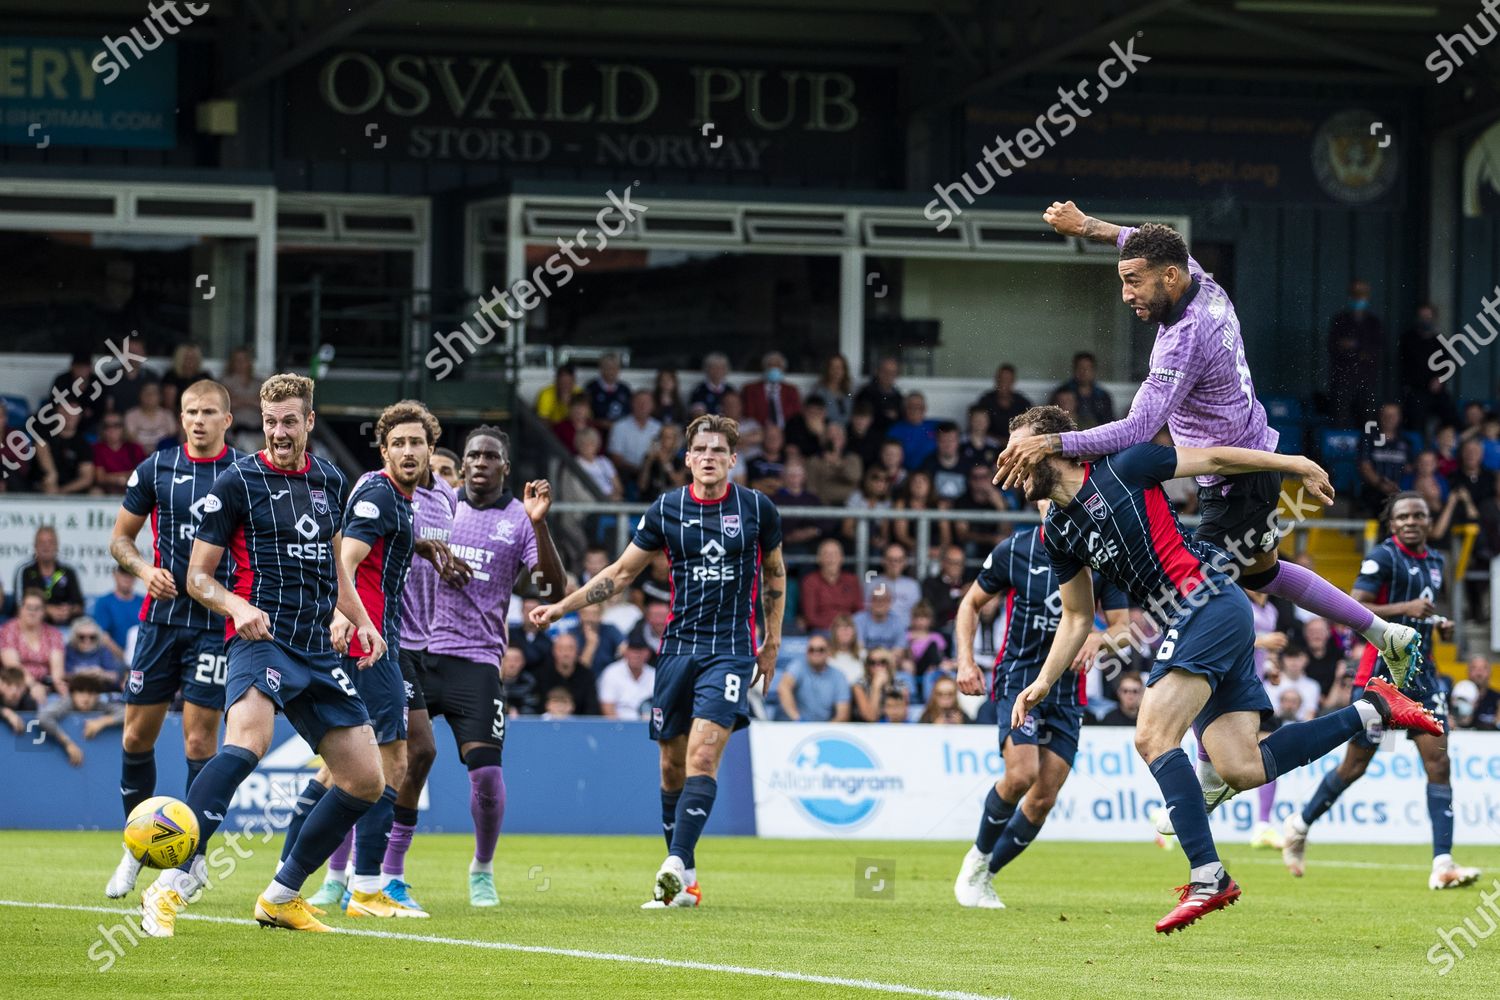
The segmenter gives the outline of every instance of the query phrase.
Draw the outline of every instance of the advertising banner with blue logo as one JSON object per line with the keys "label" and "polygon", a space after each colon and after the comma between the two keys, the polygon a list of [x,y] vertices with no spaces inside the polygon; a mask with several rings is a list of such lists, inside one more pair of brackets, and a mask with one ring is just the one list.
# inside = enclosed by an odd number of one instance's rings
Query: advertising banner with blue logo
{"label": "advertising banner with blue logo", "polygon": [[94,147],[170,149],[176,145],[177,89],[177,52],[175,42],[161,41],[159,34],[136,28],[146,44],[157,43],[147,50],[138,36],[128,34],[107,43],[104,38],[0,36],[0,143],[45,149],[48,145]]}
{"label": "advertising banner with blue logo", "polygon": [[[750,729],[757,833],[762,836],[790,838],[967,840],[972,838],[987,789],[1005,771],[993,728],[986,726],[809,725],[797,723],[757,723]],[[1058,840],[1131,841],[1151,838],[1150,812],[1162,803],[1157,785],[1134,749],[1131,728],[1085,727],[1072,774],[1047,821],[1045,837]],[[1429,842],[1425,771],[1411,741],[1389,737],[1364,778],[1350,787],[1317,826],[1316,838],[1330,842],[1414,844]],[[1500,844],[1500,733],[1458,732],[1449,739],[1458,844]],[[1305,803],[1323,777],[1343,759],[1342,749],[1280,779],[1275,814],[1278,822]],[[1219,837],[1249,836],[1256,819],[1257,794],[1236,797],[1214,813],[1212,826]]]}

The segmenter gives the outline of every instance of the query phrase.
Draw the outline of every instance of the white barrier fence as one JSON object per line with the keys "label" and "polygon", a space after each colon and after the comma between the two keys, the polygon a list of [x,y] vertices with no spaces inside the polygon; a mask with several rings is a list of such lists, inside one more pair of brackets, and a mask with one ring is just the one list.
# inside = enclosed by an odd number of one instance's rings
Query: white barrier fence
{"label": "white barrier fence", "polygon": [[[993,726],[880,725],[757,723],[750,728],[758,835],[785,838],[967,840],[973,838],[987,787],[1004,772]],[[1161,804],[1159,788],[1134,749],[1132,729],[1085,726],[1072,774],[1048,819],[1043,837],[1060,840],[1125,841],[1151,838],[1150,811]],[[1377,755],[1364,778],[1350,787],[1315,829],[1314,839],[1328,842],[1415,844],[1429,842],[1425,773],[1412,741],[1398,736]],[[1457,732],[1450,737],[1457,844],[1500,844],[1500,733]],[[1342,760],[1342,749],[1280,778],[1274,816],[1278,823],[1309,799],[1324,775]],[[1247,837],[1257,817],[1258,792],[1250,790],[1218,809],[1211,820],[1217,837]]]}
{"label": "white barrier fence", "polygon": [[[83,593],[90,598],[112,592],[115,561],[109,553],[109,542],[120,504],[118,496],[81,498],[23,494],[6,496],[0,504],[0,583],[8,593],[13,585],[17,569],[33,559],[33,543],[36,529],[44,524],[56,527],[59,539],[59,562],[77,569]],[[137,539],[138,548],[148,561],[152,558],[151,531],[148,523]]]}

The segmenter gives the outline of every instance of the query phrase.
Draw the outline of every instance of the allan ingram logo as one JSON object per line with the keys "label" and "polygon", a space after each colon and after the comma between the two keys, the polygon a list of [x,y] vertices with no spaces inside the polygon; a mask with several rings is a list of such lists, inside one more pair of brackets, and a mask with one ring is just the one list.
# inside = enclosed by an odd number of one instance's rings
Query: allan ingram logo
{"label": "allan ingram logo", "polygon": [[770,776],[770,788],[789,796],[807,817],[829,828],[845,830],[861,826],[875,816],[886,798],[900,795],[905,787],[901,776],[885,772],[874,753],[860,742],[840,735],[822,734],[803,739],[790,753],[787,766],[776,770]]}

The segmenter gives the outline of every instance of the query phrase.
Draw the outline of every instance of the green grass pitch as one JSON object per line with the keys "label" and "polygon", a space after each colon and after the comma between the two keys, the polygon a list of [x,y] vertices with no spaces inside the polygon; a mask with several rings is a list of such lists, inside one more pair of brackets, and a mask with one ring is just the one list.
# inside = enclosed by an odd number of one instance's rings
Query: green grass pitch
{"label": "green grass pitch", "polygon": [[[101,942],[100,928],[129,922],[127,913],[0,906],[8,995],[19,997],[413,997],[531,996],[576,998],[694,996],[854,998],[897,995],[1013,997],[1017,1000],[1117,997],[1336,998],[1490,996],[1500,964],[1500,934],[1481,941],[1454,963],[1429,961],[1441,927],[1491,926],[1477,909],[1500,869],[1500,849],[1461,849],[1460,861],[1490,869],[1477,888],[1436,892],[1426,889],[1427,852],[1421,847],[1310,846],[1308,877],[1298,881],[1284,873],[1277,853],[1227,843],[1223,860],[1245,890],[1239,904],[1167,939],[1152,931],[1186,873],[1183,856],[1141,844],[1038,843],[1002,874],[997,884],[1008,910],[958,909],[950,890],[965,844],[821,842],[707,838],[698,856],[706,903],[700,910],[640,911],[663,850],[659,838],[502,836],[496,867],[501,907],[475,911],[466,904],[467,836],[418,836],[407,869],[417,896],[435,914],[430,921],[328,918],[334,927],[393,933],[402,937],[296,934],[242,925],[272,871],[280,841],[262,846],[188,913],[221,920],[182,919],[175,940],[131,942],[116,930],[117,952]],[[124,911],[138,900],[108,901],[101,894],[119,846],[111,833],[0,832],[0,899]],[[889,890],[874,898],[858,895],[861,858],[895,862]],[[703,963],[716,968],[677,968],[626,961],[621,956]],[[818,978],[778,978],[749,970]]]}

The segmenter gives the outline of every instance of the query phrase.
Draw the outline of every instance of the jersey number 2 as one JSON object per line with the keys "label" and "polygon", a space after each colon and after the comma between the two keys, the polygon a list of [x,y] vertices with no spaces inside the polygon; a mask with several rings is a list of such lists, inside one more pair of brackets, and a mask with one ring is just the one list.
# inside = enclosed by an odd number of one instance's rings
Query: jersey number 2
{"label": "jersey number 2", "polygon": [[331,674],[345,694],[352,697],[357,695],[357,691],[351,679],[342,666],[332,668]]}

